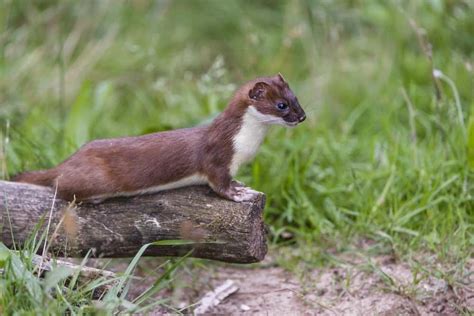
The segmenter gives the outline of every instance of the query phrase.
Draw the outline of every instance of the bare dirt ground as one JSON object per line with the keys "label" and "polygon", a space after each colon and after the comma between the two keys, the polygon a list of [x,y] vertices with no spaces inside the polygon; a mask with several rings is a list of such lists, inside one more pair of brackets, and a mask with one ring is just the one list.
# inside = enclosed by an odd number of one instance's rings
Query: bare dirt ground
{"label": "bare dirt ground", "polygon": [[[309,270],[297,277],[270,262],[271,259],[250,268],[243,266],[214,264],[200,268],[196,267],[180,273],[173,283],[175,288],[159,295],[168,295],[172,297],[171,305],[185,313],[192,313],[194,307],[184,308],[197,302],[208,292],[213,290],[227,280],[233,280],[239,288],[237,292],[233,293],[216,306],[208,310],[206,314],[241,315],[469,315],[474,313],[474,259],[467,262],[460,271],[455,273],[449,269],[427,263],[415,266],[400,262],[389,256],[379,256],[368,260],[353,258],[341,258],[343,263],[331,268],[322,268]],[[144,279],[136,284],[131,294],[137,293],[153,280]],[[151,314],[161,314],[167,312],[160,307]]]}

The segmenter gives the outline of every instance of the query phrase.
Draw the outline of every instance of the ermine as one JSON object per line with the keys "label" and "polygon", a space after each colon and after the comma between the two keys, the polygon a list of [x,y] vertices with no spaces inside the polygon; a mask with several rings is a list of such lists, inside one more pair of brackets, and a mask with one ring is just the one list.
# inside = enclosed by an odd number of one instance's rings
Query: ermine
{"label": "ermine", "polygon": [[296,97],[282,76],[279,74],[275,76],[258,78],[245,84],[237,90],[225,110],[208,125],[148,134],[142,136],[95,140],[84,145],[75,153],[62,163],[52,169],[21,173],[12,180],[57,188],[57,195],[63,199],[98,203],[108,198],[118,196],[132,196],[192,185],[207,184],[221,197],[238,202],[250,201],[259,193],[232,179],[241,165],[251,160],[256,154],[270,125],[275,124],[287,126],[294,126],[305,120],[306,116]]}

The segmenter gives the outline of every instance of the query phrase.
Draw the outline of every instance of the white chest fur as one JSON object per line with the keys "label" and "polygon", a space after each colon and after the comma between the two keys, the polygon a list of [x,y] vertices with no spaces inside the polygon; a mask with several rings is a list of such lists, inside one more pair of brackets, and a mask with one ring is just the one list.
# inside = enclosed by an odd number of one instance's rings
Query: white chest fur
{"label": "white chest fur", "polygon": [[268,129],[268,123],[267,125],[265,115],[260,113],[252,106],[250,106],[244,115],[242,124],[240,129],[234,138],[234,154],[230,168],[230,173],[233,177],[237,172],[239,167],[244,163],[249,161],[254,158],[265,136]]}

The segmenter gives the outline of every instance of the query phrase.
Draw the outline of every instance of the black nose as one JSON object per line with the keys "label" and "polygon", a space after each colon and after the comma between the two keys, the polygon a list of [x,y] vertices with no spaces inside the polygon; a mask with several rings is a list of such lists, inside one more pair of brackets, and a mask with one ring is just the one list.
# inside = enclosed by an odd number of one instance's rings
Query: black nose
{"label": "black nose", "polygon": [[299,122],[303,122],[306,118],[306,117],[305,113],[303,116],[299,117]]}

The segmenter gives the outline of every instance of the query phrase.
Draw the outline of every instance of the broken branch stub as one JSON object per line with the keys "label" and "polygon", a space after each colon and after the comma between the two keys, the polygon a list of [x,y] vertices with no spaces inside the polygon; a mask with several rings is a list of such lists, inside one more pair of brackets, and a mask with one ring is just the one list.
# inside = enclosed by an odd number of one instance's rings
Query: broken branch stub
{"label": "broken branch stub", "polygon": [[95,257],[132,257],[145,244],[162,240],[192,240],[192,244],[149,246],[145,252],[146,256],[182,256],[192,250],[191,257],[203,258],[236,263],[248,263],[257,262],[263,259],[267,250],[264,225],[262,215],[266,197],[262,193],[254,201],[246,203],[237,203],[219,198],[206,186],[195,186],[128,198],[114,198],[99,204],[80,203],[76,205],[54,198],[54,191],[50,188],[15,182],[0,181],[0,214],[2,218],[1,242],[11,248],[14,241],[18,247],[31,236],[37,223],[44,219],[40,233],[46,229],[50,214],[52,214],[47,240],[51,242],[48,249],[57,255],[71,257],[84,256],[91,249]]}

